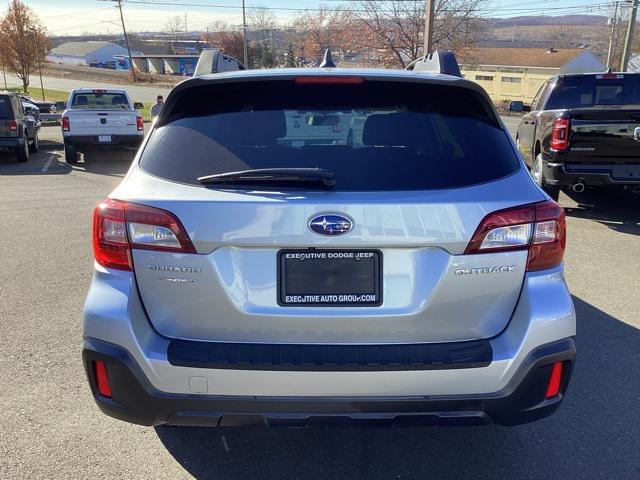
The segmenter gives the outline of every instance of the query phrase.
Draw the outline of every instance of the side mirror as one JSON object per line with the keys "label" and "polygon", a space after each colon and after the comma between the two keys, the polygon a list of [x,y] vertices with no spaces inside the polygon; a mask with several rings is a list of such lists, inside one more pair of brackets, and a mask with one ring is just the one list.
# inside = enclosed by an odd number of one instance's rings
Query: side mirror
{"label": "side mirror", "polygon": [[140,102],[135,102],[134,105],[134,109],[139,110],[143,109],[144,108],[144,104]]}
{"label": "side mirror", "polygon": [[516,112],[523,112],[524,110],[524,105],[522,101],[511,101],[509,104],[509,111]]}

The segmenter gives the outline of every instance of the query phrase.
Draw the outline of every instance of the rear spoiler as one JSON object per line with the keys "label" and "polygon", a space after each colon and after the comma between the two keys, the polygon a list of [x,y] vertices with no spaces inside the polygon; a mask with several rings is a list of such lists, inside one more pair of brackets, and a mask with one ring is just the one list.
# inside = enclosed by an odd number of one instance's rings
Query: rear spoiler
{"label": "rear spoiler", "polygon": [[444,74],[453,76],[462,77],[458,63],[454,53],[447,51],[436,51],[434,52],[419,58],[410,63],[406,68],[406,70],[410,70],[423,72]]}
{"label": "rear spoiler", "polygon": [[237,59],[223,53],[218,49],[205,49],[201,53],[193,75],[195,77],[216,73],[231,71],[245,70],[247,68]]}

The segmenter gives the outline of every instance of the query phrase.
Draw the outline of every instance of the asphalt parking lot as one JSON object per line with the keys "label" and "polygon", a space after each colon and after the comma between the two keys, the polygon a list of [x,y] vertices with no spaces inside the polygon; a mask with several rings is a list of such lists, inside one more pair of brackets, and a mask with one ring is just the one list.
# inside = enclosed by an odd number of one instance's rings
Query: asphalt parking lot
{"label": "asphalt parking lot", "polygon": [[568,216],[567,279],[575,301],[578,320],[578,361],[564,406],[553,416],[537,423],[511,428],[504,427],[255,429],[149,428],[127,424],[102,415],[92,400],[81,365],[81,311],[92,273],[91,222],[92,208],[111,191],[127,171],[132,154],[98,153],[72,167],[64,163],[59,148],[36,153],[27,164],[17,164],[9,154],[0,153],[0,365],[0,478],[174,478],[257,479],[285,478],[308,479],[413,479],[640,479],[640,202],[640,195],[602,192],[560,197]]}

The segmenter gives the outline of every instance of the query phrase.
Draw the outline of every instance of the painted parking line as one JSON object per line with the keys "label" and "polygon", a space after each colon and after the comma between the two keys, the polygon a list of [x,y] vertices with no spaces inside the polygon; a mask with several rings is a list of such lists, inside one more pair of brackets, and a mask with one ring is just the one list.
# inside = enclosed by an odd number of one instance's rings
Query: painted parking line
{"label": "painted parking line", "polygon": [[53,154],[51,155],[50,155],[48,160],[43,167],[41,171],[46,173],[54,161],[55,160],[55,156]]}

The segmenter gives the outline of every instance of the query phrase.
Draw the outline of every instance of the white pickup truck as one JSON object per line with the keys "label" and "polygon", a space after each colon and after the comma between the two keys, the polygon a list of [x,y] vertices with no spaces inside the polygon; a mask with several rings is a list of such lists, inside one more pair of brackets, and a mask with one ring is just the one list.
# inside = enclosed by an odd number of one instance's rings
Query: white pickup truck
{"label": "white pickup truck", "polygon": [[144,136],[144,129],[143,120],[138,110],[144,107],[141,103],[133,104],[125,90],[111,89],[75,89],[70,93],[66,108],[61,118],[62,132],[64,141],[66,162],[72,164],[76,162],[79,149],[89,148],[121,147],[137,148],[141,143]]}

